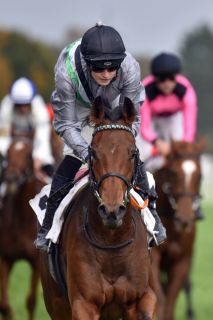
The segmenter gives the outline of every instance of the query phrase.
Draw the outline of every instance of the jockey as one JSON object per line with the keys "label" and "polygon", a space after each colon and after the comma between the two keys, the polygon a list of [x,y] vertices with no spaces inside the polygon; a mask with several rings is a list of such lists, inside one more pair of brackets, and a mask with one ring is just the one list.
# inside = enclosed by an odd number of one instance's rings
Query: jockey
{"label": "jockey", "polygon": [[[197,121],[197,99],[195,91],[188,79],[180,73],[181,69],[181,64],[180,60],[176,55],[169,53],[162,53],[153,58],[151,65],[151,75],[147,76],[142,82],[145,87],[146,94],[146,98],[141,109],[141,118],[142,120],[140,130],[142,141],[141,147],[143,151],[143,160],[145,160],[145,167],[151,171],[155,171],[164,165],[165,158],[170,152],[170,146],[171,140],[179,140],[187,142],[191,142],[195,141]],[[202,218],[202,214],[200,210],[197,212],[198,218]]]}
{"label": "jockey", "polygon": [[[65,143],[64,153],[65,157],[59,166],[54,176],[51,187],[50,196],[56,192],[69,182],[73,180],[82,163],[87,163],[88,157],[88,148],[89,144],[83,134],[82,124],[90,112],[90,107],[94,97],[105,94],[113,108],[114,108],[124,101],[125,96],[129,97],[133,102],[138,112],[141,103],[144,99],[144,89],[140,81],[140,70],[139,65],[130,53],[126,52],[121,36],[114,28],[98,23],[84,34],[82,39],[75,42],[63,49],[58,59],[55,69],[55,75],[56,89],[53,93],[51,99],[54,111],[54,127],[56,131],[63,139]],[[156,231],[155,244],[159,244],[164,241],[166,237],[165,230],[155,210],[155,203],[156,195],[154,190],[150,190],[146,174],[141,163],[140,170],[139,187],[141,187],[141,192],[147,196],[152,194],[152,201],[150,201],[150,208],[156,221],[155,227]],[[54,214],[65,194],[63,194],[60,199],[48,202],[44,220],[35,243],[36,247],[43,250],[47,250],[49,241],[45,238],[52,224]],[[132,129],[137,134],[140,119],[138,115]],[[81,66],[81,75],[83,72],[83,77],[79,75],[78,68],[80,62]]]}
{"label": "jockey", "polygon": [[36,94],[36,88],[32,81],[22,76],[13,83],[9,94],[4,97],[1,103],[0,114],[0,154],[5,157],[11,141],[11,136],[14,135],[33,137],[33,160],[35,176],[44,183],[48,183],[49,179],[53,172],[53,166],[54,160],[51,152],[50,139],[50,122],[45,103],[40,95]]}

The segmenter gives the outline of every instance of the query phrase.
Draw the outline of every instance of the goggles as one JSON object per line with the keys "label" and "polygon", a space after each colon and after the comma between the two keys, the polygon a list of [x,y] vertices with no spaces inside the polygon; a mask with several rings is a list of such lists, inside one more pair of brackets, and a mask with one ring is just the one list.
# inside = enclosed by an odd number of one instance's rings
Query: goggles
{"label": "goggles", "polygon": [[118,70],[120,67],[120,65],[116,66],[106,67],[101,67],[90,65],[91,70],[96,73],[101,73],[105,71],[106,70],[109,72],[113,72]]}
{"label": "goggles", "polygon": [[155,78],[157,78],[157,82],[165,82],[167,80],[174,81],[175,79],[175,75],[173,74],[166,74],[164,75],[160,75]]}
{"label": "goggles", "polygon": [[100,73],[104,71],[105,70],[109,71],[107,72],[112,72],[116,71],[120,68],[122,60],[124,59],[118,59],[116,60],[107,61],[105,60],[89,61],[87,62],[91,70],[95,72]]}

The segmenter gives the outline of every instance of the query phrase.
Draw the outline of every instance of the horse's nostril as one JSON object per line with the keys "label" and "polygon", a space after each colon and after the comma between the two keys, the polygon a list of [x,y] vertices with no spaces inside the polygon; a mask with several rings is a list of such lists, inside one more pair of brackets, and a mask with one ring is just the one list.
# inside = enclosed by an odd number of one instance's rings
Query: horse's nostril
{"label": "horse's nostril", "polygon": [[101,217],[103,217],[103,218],[107,216],[107,210],[104,204],[100,204],[98,207],[98,211]]}
{"label": "horse's nostril", "polygon": [[122,219],[126,211],[126,209],[125,205],[121,205],[109,207],[103,204],[100,204],[98,207],[98,211],[101,217],[106,219],[107,218],[114,220],[118,220]]}
{"label": "horse's nostril", "polygon": [[126,206],[124,205],[120,205],[117,210],[117,211],[116,215],[120,218],[122,218],[124,215],[126,211]]}

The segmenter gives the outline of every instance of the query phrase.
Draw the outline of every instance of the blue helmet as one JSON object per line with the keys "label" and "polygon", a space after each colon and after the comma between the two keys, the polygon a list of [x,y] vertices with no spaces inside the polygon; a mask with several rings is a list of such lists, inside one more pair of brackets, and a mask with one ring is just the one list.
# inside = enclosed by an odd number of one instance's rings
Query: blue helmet
{"label": "blue helmet", "polygon": [[154,57],[154,58],[151,63],[151,70],[152,74],[156,76],[173,75],[179,73],[181,70],[181,64],[180,60],[175,54],[167,53],[162,53]]}

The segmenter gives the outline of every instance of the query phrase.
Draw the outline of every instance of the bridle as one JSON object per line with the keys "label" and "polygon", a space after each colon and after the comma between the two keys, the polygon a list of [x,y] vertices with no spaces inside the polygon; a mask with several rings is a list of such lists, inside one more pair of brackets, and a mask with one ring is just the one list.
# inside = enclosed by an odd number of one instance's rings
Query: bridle
{"label": "bridle", "polygon": [[[3,183],[5,186],[8,185],[13,184],[17,188],[24,184],[25,183],[31,181],[33,177],[33,173],[31,168],[28,167],[26,168],[25,169],[20,176],[10,176],[10,179],[7,178],[7,159],[4,160],[3,173]],[[26,144],[30,144],[32,145],[31,139],[30,139],[26,137],[22,137],[21,140],[19,137],[15,138],[17,137],[13,138],[13,141],[20,141],[25,143]],[[11,179],[12,178],[14,179]]]}
{"label": "bridle", "polygon": [[[187,191],[175,192],[172,191],[171,183],[168,181],[164,183],[162,187],[163,192],[166,194],[168,199],[171,206],[174,211],[177,209],[177,202],[180,198],[187,197],[192,199],[192,209],[195,210],[197,209],[200,203],[200,201],[202,197],[200,193],[198,192],[191,192]],[[172,159],[181,158],[195,158],[199,160],[199,156],[198,154],[188,153],[181,153],[181,155],[176,155],[176,157]]]}
{"label": "bridle", "polygon": [[[136,147],[135,149],[134,158],[134,170],[133,175],[131,180],[127,179],[126,177],[121,174],[117,172],[109,172],[101,176],[99,180],[97,182],[96,180],[93,168],[92,153],[92,149],[90,145],[89,150],[89,156],[88,160],[89,172],[89,179],[95,195],[99,202],[102,202],[101,197],[99,191],[100,187],[104,180],[110,177],[115,177],[123,181],[125,184],[127,188],[125,194],[124,201],[124,205],[128,203],[129,192],[131,188],[135,185],[136,177],[137,179],[137,174],[139,159],[139,151]],[[98,133],[103,131],[106,130],[124,130],[128,132],[134,136],[133,132],[130,127],[124,125],[116,124],[106,124],[108,125],[103,125],[96,127],[93,133],[93,137]]]}
{"label": "bridle", "polygon": [[[88,161],[89,171],[89,178],[90,184],[93,190],[94,194],[98,200],[100,204],[102,201],[99,191],[100,187],[104,180],[110,177],[114,177],[119,179],[123,181],[127,188],[125,194],[123,202],[125,206],[129,201],[129,191],[134,185],[136,180],[139,160],[139,151],[136,147],[134,157],[134,172],[131,180],[127,179],[126,177],[121,174],[117,172],[109,172],[101,176],[97,182],[96,180],[93,168],[92,153],[92,149],[90,145],[89,150],[89,157]],[[87,208],[84,208],[83,213],[83,229],[85,237],[88,243],[97,249],[106,250],[115,250],[124,248],[133,243],[135,237],[136,231],[136,224],[134,216],[132,216],[133,229],[132,236],[128,239],[116,244],[110,245],[98,243],[92,235],[91,229],[89,224]],[[104,130],[124,130],[128,132],[134,136],[133,132],[128,126],[115,124],[109,124],[107,125],[103,125],[96,127],[93,133],[93,137],[100,132]]]}

